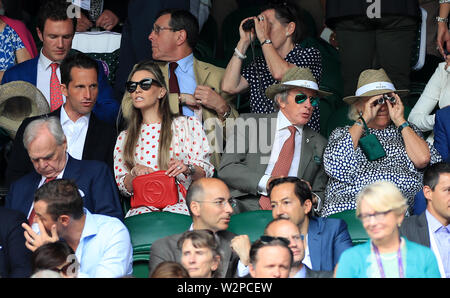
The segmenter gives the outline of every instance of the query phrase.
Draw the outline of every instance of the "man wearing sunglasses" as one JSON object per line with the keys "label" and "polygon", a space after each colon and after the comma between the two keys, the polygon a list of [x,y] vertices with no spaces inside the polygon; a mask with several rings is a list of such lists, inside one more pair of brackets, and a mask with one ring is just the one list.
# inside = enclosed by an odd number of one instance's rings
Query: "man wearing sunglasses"
{"label": "man wearing sunglasses", "polygon": [[199,27],[197,19],[189,11],[177,9],[168,9],[160,12],[149,36],[152,47],[152,59],[164,62],[160,66],[169,88],[169,99],[171,111],[177,114],[179,113],[188,116],[195,116],[202,120],[210,144],[214,151],[211,157],[211,162],[216,168],[219,164],[222,149],[225,119],[237,117],[237,112],[231,102],[235,97],[222,91],[220,85],[224,73],[224,69],[196,59],[193,54],[199,35]]}
{"label": "man wearing sunglasses", "polygon": [[[214,232],[220,243],[220,248],[222,252],[221,264],[218,273],[218,277],[234,277],[236,273],[239,258],[235,252],[231,249],[231,241],[236,235],[227,230],[235,202],[231,197],[227,185],[217,178],[202,178],[193,182],[188,189],[186,197],[186,203],[188,207],[193,221],[190,230],[195,230],[206,229]],[[149,270],[150,275],[160,263],[164,261],[171,261],[180,262],[181,258],[181,251],[176,244],[182,235],[182,233],[173,235],[157,240],[152,244],[150,254]]]}
{"label": "man wearing sunglasses", "polygon": [[311,117],[313,112],[313,107],[318,105],[319,98],[330,94],[319,89],[316,81],[311,71],[307,68],[294,67],[287,71],[281,82],[266,88],[266,95],[272,100],[279,111],[271,114],[245,114],[236,119],[234,127],[228,132],[226,149],[223,155],[218,172],[218,176],[225,181],[231,190],[232,197],[237,198],[238,206],[235,212],[239,212],[262,209],[271,210],[270,201],[267,196],[267,188],[271,180],[279,176],[296,176],[309,182],[315,195],[315,204],[320,207],[319,201],[323,196],[324,191],[328,178],[324,171],[322,157],[327,142],[325,138],[305,125]]}

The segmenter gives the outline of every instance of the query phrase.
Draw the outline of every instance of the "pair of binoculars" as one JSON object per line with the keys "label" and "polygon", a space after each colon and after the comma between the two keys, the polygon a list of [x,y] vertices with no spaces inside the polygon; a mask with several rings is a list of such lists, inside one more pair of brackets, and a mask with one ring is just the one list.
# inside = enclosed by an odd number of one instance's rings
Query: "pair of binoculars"
{"label": "pair of binoculars", "polygon": [[381,105],[385,103],[387,101],[392,102],[390,103],[395,104],[396,100],[397,99],[393,96],[389,96],[388,94],[383,94],[383,96],[379,98],[374,102],[374,106],[379,104]]}

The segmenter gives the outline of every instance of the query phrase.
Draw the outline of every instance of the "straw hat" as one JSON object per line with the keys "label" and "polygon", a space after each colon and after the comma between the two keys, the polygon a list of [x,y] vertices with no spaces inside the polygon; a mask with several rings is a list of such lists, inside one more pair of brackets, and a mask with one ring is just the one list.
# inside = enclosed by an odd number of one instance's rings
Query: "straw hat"
{"label": "straw hat", "polygon": [[43,94],[33,85],[24,81],[13,81],[0,86],[0,126],[7,131],[11,138],[15,139],[15,135],[20,125],[25,118],[45,114],[50,112],[49,104]]}
{"label": "straw hat", "polygon": [[400,97],[408,95],[409,90],[396,90],[393,84],[387,75],[383,68],[378,70],[372,69],[365,70],[360,74],[358,82],[355,96],[348,96],[342,99],[347,103],[351,105],[363,97],[380,95],[386,93],[394,92],[400,96]]}
{"label": "straw hat", "polygon": [[331,93],[320,90],[316,80],[313,75],[310,69],[308,68],[293,67],[288,70],[283,77],[280,83],[274,84],[270,86],[266,89],[265,93],[267,97],[273,100],[276,94],[281,93],[288,90],[301,87],[311,89],[317,91],[319,97],[323,97],[328,96],[333,94]]}

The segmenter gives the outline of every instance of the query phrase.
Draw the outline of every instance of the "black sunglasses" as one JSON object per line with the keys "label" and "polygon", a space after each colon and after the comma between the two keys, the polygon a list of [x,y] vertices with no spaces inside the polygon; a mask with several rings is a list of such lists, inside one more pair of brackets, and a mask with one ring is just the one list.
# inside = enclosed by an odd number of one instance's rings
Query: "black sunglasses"
{"label": "black sunglasses", "polygon": [[[307,95],[300,93],[295,96],[295,101],[297,104],[301,104],[305,102],[308,97]],[[320,98],[318,97],[309,97],[310,99],[311,104],[313,107],[317,107],[319,103]]]}
{"label": "black sunglasses", "polygon": [[140,86],[142,90],[146,90],[145,91],[150,89],[153,83],[161,87],[162,86],[161,83],[154,79],[150,78],[146,78],[138,82],[131,81],[127,81],[125,85],[127,92],[132,93],[136,91],[138,85]]}
{"label": "black sunglasses", "polygon": [[284,237],[275,237],[264,235],[260,237],[260,241],[265,244],[269,244],[270,243],[277,240],[282,242],[283,243],[287,246],[289,246],[290,242],[290,240]]}

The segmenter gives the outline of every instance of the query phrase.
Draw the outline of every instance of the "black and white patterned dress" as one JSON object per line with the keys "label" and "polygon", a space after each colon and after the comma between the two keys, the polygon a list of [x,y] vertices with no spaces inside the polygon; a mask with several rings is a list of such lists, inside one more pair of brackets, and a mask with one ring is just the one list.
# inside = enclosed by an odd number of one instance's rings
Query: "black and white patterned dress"
{"label": "black and white patterned dress", "polygon": [[[324,205],[320,216],[326,216],[346,210],[356,209],[356,195],[366,186],[380,180],[392,182],[398,187],[407,200],[409,214],[412,214],[415,194],[422,189],[422,181],[423,171],[418,170],[407,155],[403,139],[395,125],[391,124],[387,128],[379,130],[369,128],[370,133],[375,134],[386,152],[386,156],[374,161],[369,161],[359,146],[355,150],[349,130],[350,126],[336,128],[329,137],[329,141],[324,153],[324,167],[327,174],[330,178],[326,188]],[[428,143],[431,155],[431,164],[441,161],[441,156],[433,146]],[[414,131],[423,138],[417,127],[411,124]]]}
{"label": "black and white patterned dress", "polygon": [[[242,69],[242,76],[246,79],[249,84],[250,92],[250,111],[253,113],[262,113],[266,114],[275,112],[273,101],[265,96],[265,92],[266,88],[278,82],[272,76],[263,55],[254,59],[256,60]],[[294,48],[289,53],[284,60],[299,67],[309,67],[313,75],[319,85],[322,72],[322,68],[320,51],[315,48],[304,48],[299,44],[295,44]],[[316,107],[310,120],[307,125],[311,128],[320,133],[320,119],[319,108]]]}

